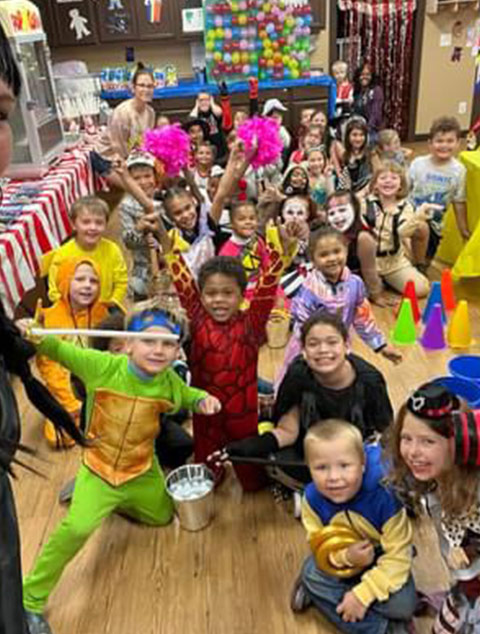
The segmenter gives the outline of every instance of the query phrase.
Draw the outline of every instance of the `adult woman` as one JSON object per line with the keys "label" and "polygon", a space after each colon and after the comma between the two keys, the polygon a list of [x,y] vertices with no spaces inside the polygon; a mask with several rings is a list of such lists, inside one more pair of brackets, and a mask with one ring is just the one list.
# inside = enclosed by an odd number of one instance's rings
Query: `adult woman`
{"label": "adult woman", "polygon": [[[337,316],[322,312],[314,315],[304,324],[302,331],[302,354],[292,362],[279,388],[274,410],[275,430],[262,435],[227,444],[226,455],[245,457],[274,455],[278,462],[303,462],[303,442],[306,431],[313,423],[331,418],[346,420],[356,425],[361,431],[365,440],[386,429],[393,419],[393,413],[384,378],[376,368],[356,355],[347,353],[347,331],[341,320]],[[306,466],[284,466],[281,470],[298,483],[305,483],[311,480]]]}
{"label": "adult woman", "polygon": [[116,107],[113,112],[106,129],[100,137],[91,156],[91,160],[94,171],[105,178],[109,184],[116,188],[126,191],[131,194],[146,208],[153,212],[153,204],[129,174],[124,165],[125,160],[133,149],[139,148],[142,144],[145,131],[155,126],[155,113],[150,104],[153,98],[154,84],[153,74],[140,63],[132,78],[133,90],[133,97],[123,102]]}
{"label": "adult woman", "polygon": [[[0,300],[0,633],[5,634],[28,634],[28,628],[23,615],[19,539],[14,501],[8,475],[20,437],[20,422],[15,396],[8,379],[8,373],[16,374],[22,381],[29,399],[41,412],[81,441],[81,437],[70,418],[50,396],[46,390],[31,374],[28,359],[36,353],[34,347],[22,340],[18,330],[7,316]],[[8,119],[13,110],[21,88],[21,79],[9,45],[2,28],[0,25],[0,177],[11,160],[12,138]]]}
{"label": "adult woman", "polygon": [[376,76],[373,72],[371,66],[367,63],[363,63],[356,71],[354,77],[354,104],[353,109],[355,114],[363,117],[367,123],[370,136],[370,143],[374,144],[379,131],[383,126],[383,112],[384,94]]}
{"label": "adult woman", "polygon": [[[444,603],[433,629],[436,633],[478,631],[480,620],[476,601],[479,595],[480,545],[480,474],[477,450],[480,417],[477,412],[460,412],[460,400],[443,387],[434,383],[427,383],[418,388],[400,409],[392,430],[391,455],[392,472],[390,478],[400,496],[404,496],[415,514],[420,515],[426,510],[433,520],[439,536],[440,548],[452,573],[452,578],[457,582]],[[472,629],[463,627],[468,622]]]}

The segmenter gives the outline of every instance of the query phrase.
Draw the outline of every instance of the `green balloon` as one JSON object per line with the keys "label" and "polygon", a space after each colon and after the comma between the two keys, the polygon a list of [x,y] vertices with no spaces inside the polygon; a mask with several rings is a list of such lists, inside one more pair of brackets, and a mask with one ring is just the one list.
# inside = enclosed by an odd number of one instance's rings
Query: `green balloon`
{"label": "green balloon", "polygon": [[254,52],[252,52],[249,57],[250,61],[250,63],[254,64],[257,63],[258,59],[258,54]]}

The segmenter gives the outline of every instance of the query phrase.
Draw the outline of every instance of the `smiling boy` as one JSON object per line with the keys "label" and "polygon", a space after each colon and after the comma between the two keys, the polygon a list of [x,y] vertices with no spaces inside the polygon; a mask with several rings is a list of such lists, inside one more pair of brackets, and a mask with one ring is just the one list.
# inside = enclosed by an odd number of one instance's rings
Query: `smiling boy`
{"label": "smiling boy", "polygon": [[86,405],[87,431],[92,443],[83,452],[83,462],[77,476],[70,510],[44,547],[31,572],[24,581],[24,602],[30,634],[50,634],[51,630],[43,614],[44,608],[65,567],[105,518],[118,510],[141,522],[154,526],[166,525],[173,516],[173,504],[166,490],[164,475],[154,454],[154,442],[159,432],[159,413],[176,411],[182,407],[207,415],[215,414],[221,408],[218,400],[202,390],[188,387],[170,366],[178,355],[182,328],[174,316],[164,310],[153,308],[133,314],[127,323],[127,331],[146,335],[129,339],[125,354],[116,355],[89,349],[82,349],[52,336],[45,337],[38,346],[38,351],[65,366],[84,382],[87,394]]}

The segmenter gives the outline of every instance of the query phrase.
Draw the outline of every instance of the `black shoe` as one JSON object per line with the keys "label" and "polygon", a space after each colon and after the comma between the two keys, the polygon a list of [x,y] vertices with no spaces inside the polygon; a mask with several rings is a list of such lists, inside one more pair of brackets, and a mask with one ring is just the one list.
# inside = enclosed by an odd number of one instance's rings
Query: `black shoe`
{"label": "black shoe", "polygon": [[51,629],[47,621],[43,615],[30,612],[25,609],[25,616],[26,620],[29,630],[29,634],[53,634]]}
{"label": "black shoe", "polygon": [[311,599],[306,590],[305,586],[304,586],[300,576],[299,576],[295,582],[292,591],[291,595],[290,604],[291,610],[295,613],[301,613],[305,611],[310,607],[312,603]]}

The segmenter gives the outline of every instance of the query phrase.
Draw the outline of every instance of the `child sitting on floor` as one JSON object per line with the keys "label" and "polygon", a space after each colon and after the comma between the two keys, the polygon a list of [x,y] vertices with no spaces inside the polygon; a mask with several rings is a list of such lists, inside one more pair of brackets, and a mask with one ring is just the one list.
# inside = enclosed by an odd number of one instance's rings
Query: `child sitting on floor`
{"label": "child sitting on floor", "polygon": [[378,169],[382,161],[388,161],[396,163],[400,168],[406,168],[409,160],[412,158],[413,150],[401,146],[400,138],[397,131],[393,129],[384,129],[379,132],[376,147],[372,152],[371,160],[374,171]]}
{"label": "child sitting on floor", "polygon": [[[376,267],[380,286],[382,279],[399,294],[403,292],[406,282],[410,280],[414,281],[417,298],[427,297],[429,290],[429,281],[420,271],[425,268],[425,260],[429,231],[424,209],[428,204],[415,211],[411,203],[406,199],[408,188],[405,171],[394,162],[384,162],[374,174],[371,184],[372,195],[362,202],[364,224],[369,227],[376,240]],[[410,238],[413,263],[407,257],[405,242]]]}
{"label": "child sitting on floor", "polygon": [[294,326],[292,335],[286,349],[283,368],[277,380],[279,385],[290,363],[301,351],[300,334],[303,323],[315,313],[322,310],[343,315],[342,319],[347,328],[353,326],[359,336],[369,347],[394,363],[399,363],[402,359],[401,354],[388,344],[376,322],[369,302],[366,297],[365,286],[361,278],[350,272],[346,265],[347,250],[342,233],[331,227],[324,225],[311,234],[309,246],[311,260],[314,268],[307,275],[302,286],[292,301],[291,313]]}
{"label": "child sitting on floor", "polygon": [[[86,258],[69,258],[61,262],[57,270],[56,286],[61,296],[51,307],[44,309],[37,309],[36,317],[46,329],[55,328],[94,328],[108,315],[108,305],[99,301],[100,283],[101,276],[93,260]],[[40,374],[51,394],[56,398],[79,425],[82,402],[75,393],[72,385],[70,372],[59,364],[39,354],[36,359]],[[63,448],[73,446],[74,441],[65,435],[61,436],[52,423],[46,419],[44,429],[44,434],[47,441],[52,448]],[[80,346],[85,346],[85,342],[81,337],[71,338]]]}
{"label": "child sitting on floor", "polygon": [[308,172],[310,196],[317,206],[317,217],[323,219],[321,213],[324,210],[327,198],[334,190],[334,182],[332,172],[332,168],[329,164],[324,149],[317,147],[310,149],[307,153],[307,168]]}
{"label": "child sitting on floor", "polygon": [[[172,248],[171,241],[160,220],[156,226],[157,234],[164,251],[166,260],[182,304],[187,312],[191,325],[191,342],[189,362],[194,384],[209,387],[222,403],[222,412],[210,420],[195,413],[193,420],[195,451],[195,459],[201,462],[206,460],[209,455],[223,447],[228,440],[237,440],[257,433],[258,419],[257,376],[258,351],[266,339],[266,325],[275,301],[278,284],[286,260],[290,258],[296,246],[295,225],[280,231],[283,255],[273,246],[269,244],[269,262],[260,277],[247,310],[240,310],[247,281],[243,266],[238,259],[220,255],[205,262],[199,272],[197,286],[180,253]],[[243,465],[235,468],[244,490],[256,490],[265,484],[263,472],[249,465]],[[217,483],[223,477],[224,469],[216,467]]]}
{"label": "child sitting on floor", "polygon": [[405,510],[389,488],[382,482],[385,474],[381,459],[381,448],[377,445],[364,446],[360,431],[350,423],[332,419],[318,423],[309,429],[304,440],[305,454],[313,482],[306,487],[302,507],[302,522],[306,530],[312,553],[305,562],[292,594],[291,608],[300,613],[312,604],[342,632],[354,634],[387,632],[406,633],[416,605],[416,591],[411,573],[412,561],[412,527]]}
{"label": "child sitting on floor", "polygon": [[44,547],[31,572],[24,581],[24,604],[30,634],[50,634],[50,629],[43,613],[47,600],[65,568],[105,518],[117,510],[151,526],[166,525],[174,515],[172,502],[166,490],[164,477],[154,453],[154,441],[159,431],[159,414],[185,407],[208,416],[220,411],[220,402],[204,391],[188,387],[170,367],[178,354],[182,329],[175,316],[162,309],[152,309],[131,314],[126,330],[135,333],[144,333],[144,337],[130,338],[127,345],[127,354],[113,355],[107,352],[81,348],[52,336],[45,337],[38,345],[38,352],[64,365],[85,383],[87,396],[87,429],[89,437],[96,440],[85,449],[69,512]]}
{"label": "child sitting on floor", "polygon": [[74,233],[73,237],[64,244],[48,254],[42,261],[43,272],[48,273],[49,299],[54,302],[60,299],[60,292],[56,285],[58,268],[63,260],[73,257],[87,257],[96,263],[101,273],[100,300],[107,303],[122,304],[126,294],[128,279],[126,264],[121,251],[118,245],[104,237],[107,226],[109,211],[107,203],[98,197],[90,196],[78,199],[72,206],[70,212]]}

